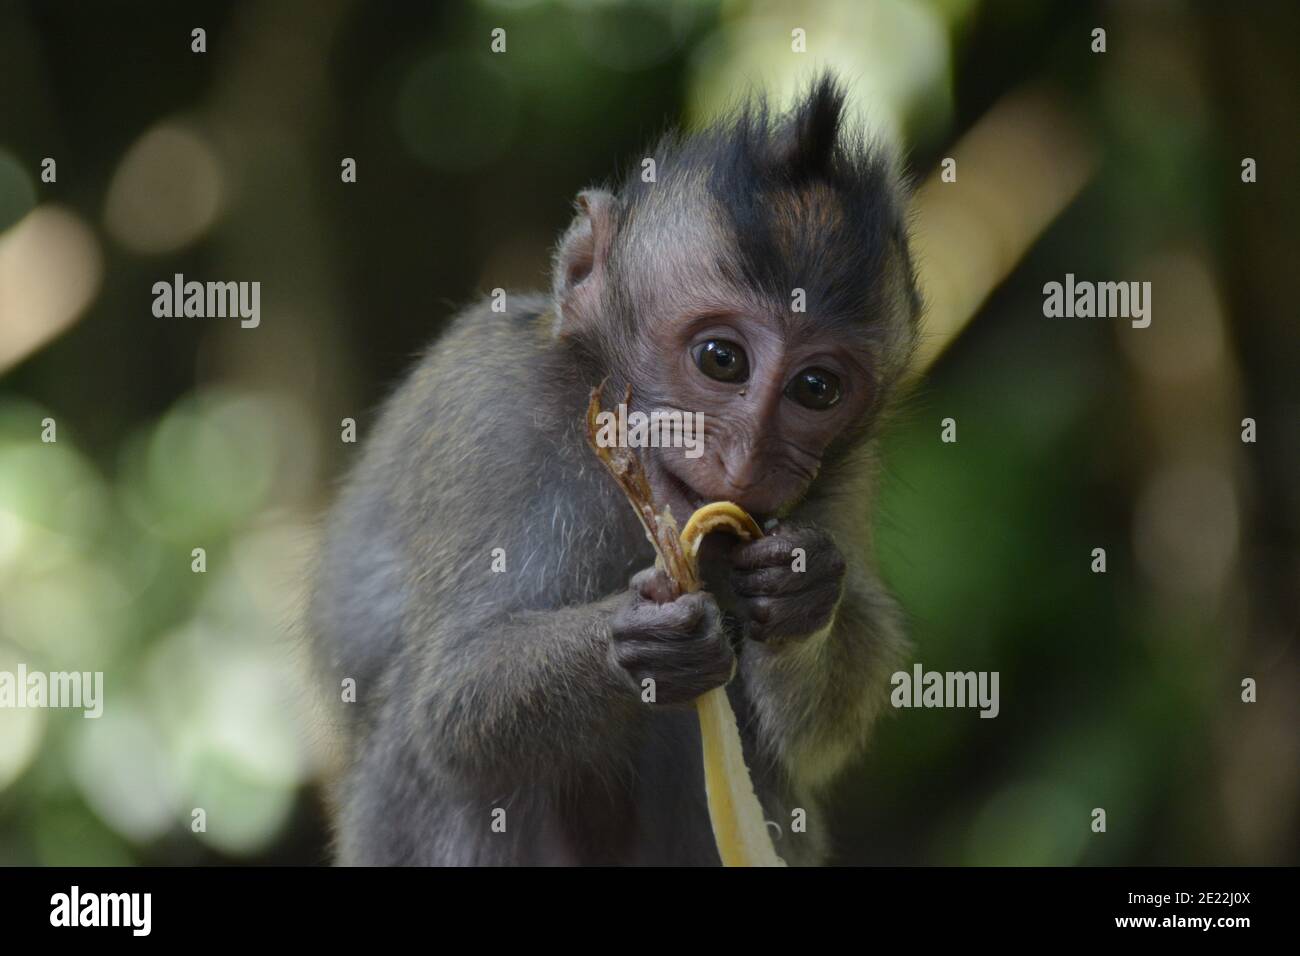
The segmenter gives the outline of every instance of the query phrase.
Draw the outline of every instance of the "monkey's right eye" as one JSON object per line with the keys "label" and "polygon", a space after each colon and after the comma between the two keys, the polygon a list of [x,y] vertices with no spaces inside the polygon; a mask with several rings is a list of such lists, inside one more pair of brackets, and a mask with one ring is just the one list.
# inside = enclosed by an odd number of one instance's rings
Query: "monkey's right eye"
{"label": "monkey's right eye", "polygon": [[748,360],[745,351],[734,342],[720,339],[710,339],[694,349],[694,357],[698,368],[709,377],[722,382],[739,383],[747,380],[749,371]]}

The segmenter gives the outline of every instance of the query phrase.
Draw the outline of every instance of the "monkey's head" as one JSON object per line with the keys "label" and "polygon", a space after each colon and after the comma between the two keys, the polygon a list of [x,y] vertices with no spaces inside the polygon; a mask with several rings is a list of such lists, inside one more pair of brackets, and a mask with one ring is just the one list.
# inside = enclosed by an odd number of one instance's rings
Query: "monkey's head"
{"label": "monkey's head", "polygon": [[703,454],[689,458],[682,448],[647,448],[642,453],[654,491],[680,519],[706,501],[732,500],[760,518],[781,515],[807,494],[819,472],[861,443],[911,356],[919,303],[908,249],[899,182],[888,160],[843,123],[844,94],[832,76],[824,75],[787,116],[772,116],[763,100],[746,105],[733,117],[691,135],[670,134],[614,190],[588,189],[577,198],[577,216],[560,243],[553,272],[557,334],[579,346],[611,381],[610,396],[631,384],[635,410],[701,412],[704,417]]}

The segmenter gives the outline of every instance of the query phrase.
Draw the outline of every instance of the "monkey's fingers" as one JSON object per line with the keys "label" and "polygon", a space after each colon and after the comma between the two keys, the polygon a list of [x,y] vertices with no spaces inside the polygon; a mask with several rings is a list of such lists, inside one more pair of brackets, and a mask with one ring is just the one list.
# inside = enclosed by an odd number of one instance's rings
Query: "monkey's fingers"
{"label": "monkey's fingers", "polygon": [[632,577],[629,583],[631,588],[643,598],[661,604],[676,600],[682,593],[679,584],[659,566],[642,570]]}

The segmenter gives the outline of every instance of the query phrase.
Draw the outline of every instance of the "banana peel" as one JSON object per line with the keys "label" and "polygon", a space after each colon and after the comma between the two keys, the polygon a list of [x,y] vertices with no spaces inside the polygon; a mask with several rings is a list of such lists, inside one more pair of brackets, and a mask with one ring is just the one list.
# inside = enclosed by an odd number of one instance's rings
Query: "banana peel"
{"label": "banana peel", "polygon": [[[717,687],[695,701],[701,734],[707,807],[718,853],[724,866],[785,866],[776,852],[746,764],[737,722],[724,687]],[[600,447],[596,440],[596,419],[601,409],[602,385],[592,391],[587,414],[587,438],[591,447],[629,499],[657,553],[657,562],[684,593],[699,590],[698,553],[703,537],[715,531],[730,533],[746,541],[762,537],[762,530],[748,513],[732,502],[713,502],[695,511],[680,532],[668,508],[658,512],[641,462],[633,449]],[[631,402],[630,386],[624,402]]]}

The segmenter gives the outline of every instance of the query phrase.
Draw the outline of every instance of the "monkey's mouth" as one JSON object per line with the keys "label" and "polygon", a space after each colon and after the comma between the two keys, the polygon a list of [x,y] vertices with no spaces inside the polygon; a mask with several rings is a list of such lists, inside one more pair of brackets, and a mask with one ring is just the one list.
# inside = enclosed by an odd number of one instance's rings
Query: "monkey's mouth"
{"label": "monkey's mouth", "polygon": [[682,479],[665,467],[660,469],[666,493],[665,502],[672,510],[674,519],[682,526],[694,511],[709,503],[709,499],[699,493]]}
{"label": "monkey's mouth", "polygon": [[[661,466],[657,470],[661,475],[665,493],[660,504],[668,504],[680,528],[696,510],[719,499],[701,494],[684,480],[670,470]],[[760,526],[765,526],[770,516],[760,512],[751,512],[751,515]],[[743,507],[743,502],[735,502]]]}

